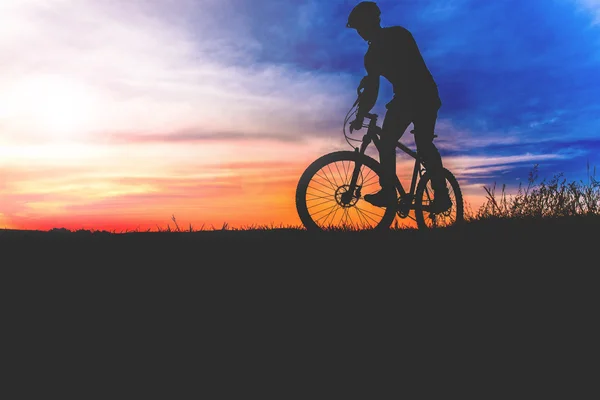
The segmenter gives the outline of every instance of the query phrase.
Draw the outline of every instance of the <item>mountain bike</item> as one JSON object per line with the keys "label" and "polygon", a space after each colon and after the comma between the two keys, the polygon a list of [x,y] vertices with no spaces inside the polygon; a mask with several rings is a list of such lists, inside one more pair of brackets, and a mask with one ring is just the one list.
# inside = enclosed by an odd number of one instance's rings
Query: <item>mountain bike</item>
{"label": "mountain bike", "polygon": [[[362,139],[350,138],[346,132],[346,126],[351,117],[357,112],[358,98],[344,119],[343,135],[354,151],[337,151],[321,156],[310,164],[301,175],[296,188],[295,201],[297,212],[305,228],[310,231],[319,231],[339,229],[346,230],[389,230],[396,217],[409,220],[421,230],[453,226],[464,222],[464,209],[462,193],[457,179],[447,168],[443,169],[452,204],[451,208],[439,214],[431,207],[434,195],[431,178],[417,152],[398,140],[396,148],[415,159],[409,191],[403,186],[398,175],[394,176],[397,200],[393,206],[385,207],[377,207],[363,200],[365,194],[374,193],[381,189],[379,178],[382,172],[380,163],[365,153],[371,142],[379,149],[381,129],[377,124],[378,115],[370,113],[364,117],[369,120],[368,124],[363,123],[363,128],[368,128]],[[360,146],[354,146],[351,141],[361,142]]]}

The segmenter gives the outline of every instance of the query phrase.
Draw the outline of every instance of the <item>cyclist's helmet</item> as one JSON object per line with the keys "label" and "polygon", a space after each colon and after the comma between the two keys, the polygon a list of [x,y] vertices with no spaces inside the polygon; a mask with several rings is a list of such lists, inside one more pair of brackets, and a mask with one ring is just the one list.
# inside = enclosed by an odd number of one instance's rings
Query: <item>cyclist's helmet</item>
{"label": "cyclist's helmet", "polygon": [[381,12],[379,8],[375,2],[369,1],[362,1],[353,8],[349,15],[346,27],[349,28],[355,28],[361,25],[365,23],[363,22],[379,21],[380,16]]}

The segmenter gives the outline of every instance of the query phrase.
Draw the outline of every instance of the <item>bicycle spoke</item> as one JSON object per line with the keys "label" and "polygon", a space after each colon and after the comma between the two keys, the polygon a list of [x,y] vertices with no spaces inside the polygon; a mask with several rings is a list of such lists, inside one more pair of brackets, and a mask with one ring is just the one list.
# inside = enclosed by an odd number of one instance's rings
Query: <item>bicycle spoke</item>
{"label": "bicycle spoke", "polygon": [[312,205],[310,205],[309,209],[314,209],[314,208],[322,206],[323,204],[332,203],[336,204],[336,202],[331,200],[332,199],[328,199],[328,200],[322,202],[318,204]]}
{"label": "bicycle spoke", "polygon": [[[363,217],[365,221],[368,221],[369,217],[375,224],[376,222],[377,224],[378,220],[374,218],[367,214],[371,214],[376,215],[375,213],[372,213],[365,210],[363,210],[357,207],[356,210],[359,215]],[[380,219],[382,217],[379,215],[376,216]]]}
{"label": "bicycle spoke", "polygon": [[344,212],[345,217],[345,221],[341,223],[343,227],[346,227],[350,226],[351,227],[355,225],[352,223],[352,219],[350,215],[349,209],[345,209],[345,214]]}
{"label": "bicycle spoke", "polygon": [[[335,187],[339,187],[339,186],[336,179],[335,178],[334,176],[333,179],[333,180]],[[332,176],[333,176],[333,171],[332,173],[331,168],[329,164],[327,167]]]}
{"label": "bicycle spoke", "polygon": [[328,218],[334,210],[334,209],[339,208],[339,205],[335,204],[333,206],[328,209],[318,211],[316,214],[317,214],[331,210],[325,216],[320,218],[316,220],[318,222],[324,219],[322,218],[325,218],[325,220]]}
{"label": "bicycle spoke", "polygon": [[[330,188],[323,184],[319,182],[314,182],[316,183],[324,187],[325,188],[318,188],[311,186],[308,187],[311,189],[313,189],[322,193],[330,195],[336,191],[338,189],[336,188]],[[328,192],[323,191],[327,188]]]}
{"label": "bicycle spoke", "polygon": [[372,176],[374,177],[369,177],[372,171],[369,171],[369,174],[365,177],[363,179],[363,187],[369,186],[373,184],[375,184],[373,183],[367,185],[367,183],[375,180],[375,183],[376,183],[379,184],[379,177],[376,175]]}
{"label": "bicycle spoke", "polygon": [[[325,192],[322,190],[312,187],[308,187],[318,192],[323,194],[328,197],[323,197],[326,198],[331,198],[333,195],[334,194]],[[315,196],[314,194],[313,196]]]}
{"label": "bicycle spoke", "polygon": [[[337,170],[340,177],[341,179],[342,177],[342,175],[339,170],[338,163],[335,163],[336,170]],[[346,182],[346,180],[342,179],[342,183]]]}
{"label": "bicycle spoke", "polygon": [[344,182],[348,182],[349,181],[348,176],[349,178],[349,170],[351,165],[352,164],[348,162],[348,167],[346,167],[346,165],[343,160],[342,163],[342,165],[345,171],[345,177]]}
{"label": "bicycle spoke", "polygon": [[[333,211],[333,215],[330,211],[329,215],[331,215],[331,220],[330,224],[332,224],[335,219],[335,216],[337,213],[342,207],[337,206]],[[328,219],[324,220],[327,221],[327,220]],[[343,210],[342,213],[344,212]]]}
{"label": "bicycle spoke", "polygon": [[320,173],[317,173],[316,176],[318,176],[322,178],[329,183],[330,187],[334,190],[336,190],[337,186],[334,182],[331,182],[331,181],[327,176],[323,177],[318,174]]}
{"label": "bicycle spoke", "polygon": [[323,179],[312,181],[315,183],[317,183],[327,189],[335,191],[337,188],[337,187],[332,181],[327,178],[323,178],[319,176],[319,177]]}
{"label": "bicycle spoke", "polygon": [[[365,213],[370,214],[375,216],[380,217],[381,215],[372,211],[369,211],[365,209],[358,207],[355,208],[358,210],[360,210]],[[372,207],[379,210],[383,210],[381,208],[377,207]]]}

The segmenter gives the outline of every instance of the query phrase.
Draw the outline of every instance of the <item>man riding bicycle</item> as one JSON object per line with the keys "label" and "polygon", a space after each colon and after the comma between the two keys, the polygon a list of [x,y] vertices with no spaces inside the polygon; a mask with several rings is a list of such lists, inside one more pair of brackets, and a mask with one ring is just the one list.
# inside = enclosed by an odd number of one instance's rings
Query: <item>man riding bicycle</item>
{"label": "man riding bicycle", "polygon": [[353,28],[370,45],[364,57],[364,64],[367,75],[361,80],[358,89],[360,96],[356,118],[350,125],[351,132],[362,128],[366,114],[374,107],[378,97],[381,75],[393,85],[394,96],[386,106],[387,111],[382,126],[379,154],[382,171],[380,179],[381,190],[377,193],[365,195],[364,199],[371,204],[382,207],[394,205],[397,201],[394,180],[396,173],[396,144],[410,124],[414,124],[414,134],[417,152],[427,170],[432,176],[432,186],[434,193],[433,210],[438,213],[448,210],[452,205],[444,177],[441,156],[433,141],[438,111],[441,106],[437,85],[425,63],[418,47],[412,35],[406,28],[399,26],[381,27],[380,20],[381,11],[375,2],[362,1],[352,10],[348,17],[347,28]]}

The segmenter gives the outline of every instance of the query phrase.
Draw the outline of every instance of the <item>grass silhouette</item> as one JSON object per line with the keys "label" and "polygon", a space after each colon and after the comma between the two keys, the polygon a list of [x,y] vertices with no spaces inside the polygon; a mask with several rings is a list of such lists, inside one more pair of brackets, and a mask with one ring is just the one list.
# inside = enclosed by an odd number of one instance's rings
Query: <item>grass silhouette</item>
{"label": "grass silhouette", "polygon": [[521,183],[516,195],[508,196],[505,192],[506,185],[503,185],[501,194],[497,197],[495,193],[496,185],[490,188],[483,187],[487,194],[487,200],[478,211],[472,220],[523,218],[549,218],[583,216],[595,216],[600,215],[600,184],[595,175],[595,166],[591,174],[588,164],[587,182],[579,181],[567,182],[562,173],[556,175],[549,181],[543,180],[538,184],[538,164],[529,172],[528,185],[525,189]]}

